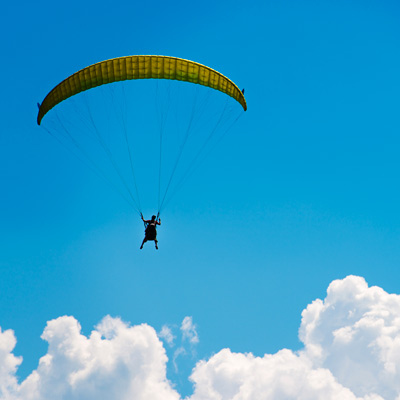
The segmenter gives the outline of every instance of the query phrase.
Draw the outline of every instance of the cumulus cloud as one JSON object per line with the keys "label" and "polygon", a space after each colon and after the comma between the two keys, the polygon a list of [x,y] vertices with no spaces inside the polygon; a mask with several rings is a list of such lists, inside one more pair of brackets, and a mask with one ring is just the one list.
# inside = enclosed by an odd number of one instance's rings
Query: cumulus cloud
{"label": "cumulus cloud", "polygon": [[164,349],[153,328],[145,324],[131,327],[117,318],[105,317],[88,338],[81,334],[81,328],[78,322],[72,317],[64,316],[48,322],[42,337],[49,345],[47,354],[41,358],[37,369],[23,381],[21,385],[13,391],[13,395],[5,399],[27,400],[74,399],[108,399],[178,400],[180,396],[172,388],[166,377],[166,366],[167,358]]}
{"label": "cumulus cloud", "polygon": [[328,287],[326,299],[322,300],[316,300],[303,311],[299,336],[305,346],[305,352],[315,366],[329,369],[339,382],[352,390],[356,395],[363,396],[372,392],[379,393],[384,399],[393,399],[400,394],[400,295],[389,294],[379,287],[369,287],[363,278],[350,276],[342,280],[333,281]]}
{"label": "cumulus cloud", "polygon": [[[314,368],[306,357],[297,355],[290,350],[284,349],[273,355],[266,355],[262,357],[255,357],[251,354],[232,353],[229,349],[224,349],[207,361],[201,361],[195,368],[191,378],[195,385],[195,392],[190,400],[226,400],[230,399],[241,400],[287,400],[291,399],[302,400],[356,400],[357,398],[349,389],[339,384],[329,370],[322,368]],[[369,397],[369,400],[384,400],[380,397]]]}
{"label": "cumulus cloud", "polygon": [[[387,293],[379,287],[369,287],[362,277],[349,276],[344,279],[333,281],[329,286],[325,299],[316,299],[303,310],[299,336],[305,347],[297,352],[286,349],[259,358],[251,354],[234,353],[229,349],[223,349],[208,359],[199,361],[194,368],[190,378],[194,385],[194,393],[185,400],[400,400],[400,296]],[[42,337],[48,344],[48,352],[40,361],[38,367],[20,385],[16,379],[16,371],[22,360],[12,354],[16,341],[14,334],[11,330],[0,332],[0,399],[5,400],[92,400],[96,399],[179,400],[180,396],[166,377],[167,355],[160,338],[164,338],[167,343],[173,343],[174,337],[171,330],[163,327],[158,336],[153,328],[145,324],[132,327],[117,318],[105,317],[88,337],[82,335],[79,323],[72,317],[64,316],[48,322]],[[191,317],[185,317],[181,325],[182,341],[191,346],[198,343],[197,329]],[[182,354],[182,345],[176,349]]]}
{"label": "cumulus cloud", "polygon": [[400,400],[400,296],[387,293],[379,287],[369,287],[363,278],[350,276],[342,280],[336,280],[330,283],[325,300],[317,299],[303,311],[299,336],[304,344],[304,349],[297,352],[282,350],[275,354],[257,358],[250,354],[236,354],[227,349],[221,351],[206,361],[199,361],[192,374],[191,379],[195,385],[195,392],[190,400],[223,400],[227,399],[242,400],[281,400],[286,399],[331,400]]}
{"label": "cumulus cloud", "polygon": [[22,363],[22,358],[14,356],[12,352],[15,347],[16,343],[16,339],[13,330],[7,330],[3,332],[0,327],[0,399],[8,399],[16,390],[18,386],[17,380],[15,375],[18,367]]}

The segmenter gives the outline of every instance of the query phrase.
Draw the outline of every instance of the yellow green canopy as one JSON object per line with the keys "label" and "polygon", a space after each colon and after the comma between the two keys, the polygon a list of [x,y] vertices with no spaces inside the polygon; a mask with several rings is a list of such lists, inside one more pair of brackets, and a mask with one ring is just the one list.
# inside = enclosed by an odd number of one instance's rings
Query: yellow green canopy
{"label": "yellow green canopy", "polygon": [[243,94],[233,82],[220,73],[204,65],[188,60],[173,57],[163,56],[140,55],[116,58],[100,62],[87,67],[75,73],[63,81],[50,91],[43,101],[39,108],[37,120],[39,126],[42,119],[47,112],[64,100],[83,91],[105,84],[120,81],[135,79],[167,79],[191,82],[212,88],[227,94],[239,102],[245,111],[247,110],[246,101]]}

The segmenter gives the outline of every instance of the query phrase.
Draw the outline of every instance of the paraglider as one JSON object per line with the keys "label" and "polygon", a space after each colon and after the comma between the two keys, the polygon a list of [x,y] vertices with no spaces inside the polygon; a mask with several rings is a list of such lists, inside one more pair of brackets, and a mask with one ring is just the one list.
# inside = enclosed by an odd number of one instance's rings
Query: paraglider
{"label": "paraglider", "polygon": [[[174,57],[145,55],[137,55],[106,60],[86,67],[68,77],[52,89],[38,106],[37,124],[43,126],[47,132],[74,154],[126,200],[148,226],[141,248],[146,241],[153,240],[158,249],[156,225],[160,225],[159,215],[169,201],[188,179],[212,149],[238,119],[247,106],[243,91],[224,75],[204,65],[192,61]],[[141,174],[143,183],[153,179],[158,175],[158,202],[157,219],[143,220],[139,191]],[[145,145],[159,149],[148,159],[140,160]],[[170,85],[163,92],[162,82],[181,81]],[[149,79],[155,82],[154,96],[151,95]],[[191,98],[187,94],[192,87],[203,88],[194,90]],[[150,108],[154,108],[154,118],[147,115]],[[128,82],[146,80],[148,84],[138,82],[133,85]],[[211,92],[218,93],[215,98],[211,98]],[[112,120],[110,115],[114,110],[115,116]],[[179,89],[184,94],[179,98]],[[154,137],[149,132],[157,133]],[[45,116],[46,124],[42,123]]]}
{"label": "paraglider", "polygon": [[140,247],[140,249],[142,249],[144,244],[148,241],[154,241],[155,243],[155,248],[158,249],[157,232],[157,228],[156,230],[157,225],[161,225],[161,220],[154,215],[153,215],[151,219],[152,220],[144,220],[143,216],[141,216],[142,221],[144,222],[146,227],[145,230],[145,237]]}

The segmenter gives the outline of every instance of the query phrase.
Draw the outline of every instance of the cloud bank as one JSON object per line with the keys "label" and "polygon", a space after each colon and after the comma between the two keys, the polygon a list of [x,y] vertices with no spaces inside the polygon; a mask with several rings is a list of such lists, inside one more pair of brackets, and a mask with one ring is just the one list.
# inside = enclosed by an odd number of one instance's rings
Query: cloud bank
{"label": "cloud bank", "polygon": [[[389,294],[379,287],[369,287],[363,278],[350,275],[344,279],[334,281],[329,285],[325,299],[316,299],[303,311],[299,336],[304,345],[302,350],[295,352],[288,349],[258,357],[248,353],[234,353],[225,348],[206,360],[198,361],[190,376],[195,392],[185,400],[286,400],[290,399],[307,400],[400,400],[400,295]],[[0,331],[0,399],[5,400],[92,400],[96,399],[177,400],[182,398],[167,377],[167,355],[161,339],[172,345],[174,337],[169,329],[165,328],[158,335],[153,328],[145,324],[132,327],[118,318],[105,317],[88,337],[82,335],[79,323],[73,317],[64,316],[48,322],[42,337],[48,344],[48,353],[40,359],[38,367],[22,383],[17,382],[16,373],[22,359],[13,355],[16,339],[12,330]],[[181,324],[182,338],[192,344],[199,341],[195,325],[191,317],[186,317]]]}
{"label": "cloud bank", "polygon": [[154,329],[146,324],[131,327],[117,318],[105,317],[88,338],[82,335],[80,324],[73,317],[65,316],[49,321],[41,337],[48,342],[48,353],[40,359],[38,368],[29,375],[20,385],[16,385],[14,374],[18,361],[10,353],[15,345],[15,338],[10,330],[0,334],[0,348],[6,350],[1,352],[0,367],[0,399],[5,400],[96,399],[111,399],[176,400],[181,398],[166,379],[166,366],[167,358],[165,350]]}

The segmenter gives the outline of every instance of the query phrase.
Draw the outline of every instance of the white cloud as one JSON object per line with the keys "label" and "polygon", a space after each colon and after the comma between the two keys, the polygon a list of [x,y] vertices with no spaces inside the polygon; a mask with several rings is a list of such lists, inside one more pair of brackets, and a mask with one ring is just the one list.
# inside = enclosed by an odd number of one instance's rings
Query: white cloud
{"label": "white cloud", "polygon": [[67,400],[106,399],[178,400],[179,396],[166,379],[166,365],[167,359],[164,348],[158,338],[154,329],[146,324],[130,327],[118,318],[105,317],[88,338],[83,336],[78,322],[72,317],[63,316],[49,322],[41,337],[49,343],[48,353],[40,359],[39,366],[20,386],[12,399],[31,400],[69,399]]}
{"label": "white cloud", "polygon": [[173,358],[172,360],[175,372],[176,374],[178,371],[178,367],[177,360],[179,356],[182,356],[187,354],[186,349],[185,351],[184,347],[180,346],[174,352]]}
{"label": "white cloud", "polygon": [[356,395],[363,396],[372,392],[379,393],[384,399],[393,399],[400,394],[400,296],[387,293],[379,287],[369,287],[363,278],[350,276],[342,280],[333,281],[329,286],[325,300],[316,300],[303,311],[299,335],[305,346],[305,352],[312,362],[314,366],[328,368],[340,383],[351,389]]}
{"label": "white cloud", "polygon": [[178,373],[178,358],[181,357],[191,355],[193,359],[196,356],[195,347],[199,342],[199,338],[197,332],[196,327],[191,316],[186,316],[183,320],[180,328],[182,336],[181,337],[181,345],[175,349],[172,360],[172,363],[174,367],[175,373]]}
{"label": "white cloud", "polygon": [[266,355],[261,358],[246,354],[234,354],[228,349],[222,350],[207,361],[202,361],[197,364],[191,377],[196,389],[191,400],[221,400],[230,399],[239,400],[328,399],[400,400],[400,296],[387,293],[379,287],[369,287],[363,278],[352,276],[330,283],[325,300],[317,299],[303,311],[299,336],[305,345],[304,350],[295,353],[289,350],[283,350],[273,355]]}
{"label": "white cloud", "polygon": [[174,341],[176,338],[173,334],[171,329],[166,325],[164,325],[158,335],[159,337],[167,342],[170,347],[173,347],[174,345]]}
{"label": "white cloud", "polygon": [[182,334],[182,338],[183,340],[187,339],[191,344],[196,344],[200,341],[199,340],[197,332],[196,325],[194,324],[191,316],[186,316],[182,322],[181,327]]}
{"label": "white cloud", "polygon": [[11,398],[10,396],[17,390],[18,385],[17,380],[15,375],[18,367],[22,361],[22,357],[17,357],[12,354],[12,352],[15,347],[16,343],[16,339],[13,330],[7,330],[3,332],[0,327],[0,398],[5,400]]}
{"label": "white cloud", "polygon": [[[326,298],[313,301],[303,312],[299,335],[305,348],[297,352],[286,349],[257,358],[251,354],[234,353],[227,349],[223,349],[209,359],[198,362],[191,375],[195,390],[188,400],[400,400],[400,296],[387,293],[379,287],[369,287],[363,278],[350,276],[342,280],[333,281],[329,286]],[[5,400],[95,400],[109,399],[118,400],[177,400],[181,398],[166,378],[167,355],[154,329],[146,324],[131,327],[117,318],[105,317],[88,337],[82,335],[79,323],[72,317],[65,316],[48,322],[42,336],[49,344],[48,353],[41,358],[37,369],[19,385],[14,375],[22,359],[12,355],[16,340],[11,330],[0,332],[0,399]],[[192,345],[198,343],[197,329],[191,317],[185,317],[181,325],[182,341]],[[167,343],[173,341],[171,330],[162,329],[159,337],[163,337]],[[173,362],[186,351],[181,345],[176,350]]]}
{"label": "white cloud", "polygon": [[[195,385],[195,392],[190,400],[226,400],[230,399],[241,400],[354,400],[358,399],[351,391],[338,383],[328,369],[313,368],[308,359],[289,350],[285,349],[273,355],[266,355],[262,358],[247,354],[233,353],[228,349],[224,349],[207,361],[202,361],[198,363],[191,377]],[[370,400],[384,400],[379,397],[371,397]]]}

